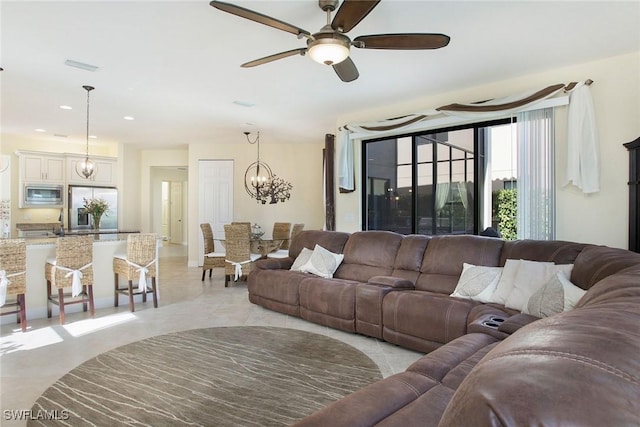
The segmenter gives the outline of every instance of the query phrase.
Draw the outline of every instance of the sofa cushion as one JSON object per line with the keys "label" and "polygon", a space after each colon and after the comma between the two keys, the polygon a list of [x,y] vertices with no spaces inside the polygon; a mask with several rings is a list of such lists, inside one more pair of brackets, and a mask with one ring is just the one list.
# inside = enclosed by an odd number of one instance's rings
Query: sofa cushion
{"label": "sofa cushion", "polygon": [[300,316],[304,319],[327,326],[333,327],[339,329],[355,332],[355,296],[356,288],[359,282],[333,278],[329,279],[312,276],[307,275],[308,279],[301,282],[299,290],[300,298]]}
{"label": "sofa cushion", "polygon": [[454,298],[438,293],[423,291],[401,291],[388,293],[383,299],[383,337],[386,341],[419,351],[429,352],[450,341],[463,335],[467,332],[467,317],[472,308],[479,303],[469,300]]}
{"label": "sofa cushion", "polygon": [[394,426],[405,427],[414,425],[433,426],[437,425],[440,418],[460,381],[487,352],[496,344],[497,340],[484,334],[473,334],[461,338],[423,357],[410,366],[405,372],[399,373],[365,387],[333,403],[295,424],[296,427],[323,426],[345,427],[362,426]]}
{"label": "sofa cushion", "polygon": [[459,236],[436,236],[431,238],[426,248],[421,266],[420,273],[415,286],[417,290],[431,291],[449,295],[454,291],[463,268],[463,263],[487,266],[499,266],[500,253],[504,242],[499,239],[467,235]]}
{"label": "sofa cushion", "polygon": [[551,262],[558,264],[573,264],[583,249],[587,245],[579,243],[560,241],[525,240],[506,241],[500,255],[500,265],[504,266],[507,259],[521,259],[534,261]]}
{"label": "sofa cushion", "polygon": [[570,280],[576,285],[584,289],[588,289],[606,277],[629,267],[636,265],[640,265],[640,254],[621,249],[591,245],[586,247],[575,260],[574,267]]}
{"label": "sofa cushion", "polygon": [[640,352],[640,340],[638,336],[638,302],[611,301],[566,312],[529,324],[516,332],[493,349],[476,366],[457,389],[440,422],[439,427],[504,425],[525,426],[529,425],[616,426],[638,425],[640,410],[640,360],[637,356]]}
{"label": "sofa cushion", "polygon": [[313,250],[316,244],[317,244],[330,251],[336,253],[343,253],[345,243],[349,237],[349,233],[319,230],[303,230],[291,241],[289,251],[289,256],[293,259],[297,258],[303,247]]}
{"label": "sofa cushion", "polygon": [[391,275],[398,250],[403,239],[403,235],[387,231],[368,231],[353,233],[349,238],[344,247],[344,259],[334,276],[337,278],[362,282],[367,282],[370,277],[377,276],[387,276]]}
{"label": "sofa cushion", "polygon": [[392,276],[410,280],[414,285],[420,273],[420,269],[426,248],[430,240],[430,236],[420,235],[405,235],[399,248],[394,262]]}

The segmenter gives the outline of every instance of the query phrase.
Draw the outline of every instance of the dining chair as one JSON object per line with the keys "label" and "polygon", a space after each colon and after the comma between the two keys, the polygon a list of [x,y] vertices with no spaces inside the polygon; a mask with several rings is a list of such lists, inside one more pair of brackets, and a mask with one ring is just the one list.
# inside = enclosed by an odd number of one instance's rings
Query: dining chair
{"label": "dining chair", "polygon": [[301,231],[303,231],[305,224],[303,223],[296,223],[298,224],[294,224],[292,230],[289,243],[290,245],[293,240],[295,236],[296,237]]}
{"label": "dining chair", "polygon": [[204,240],[204,257],[202,269],[202,281],[204,281],[206,271],[209,270],[209,278],[211,278],[213,268],[225,268],[225,259],[226,255],[224,250],[220,251],[221,250],[216,251],[215,246],[215,242],[213,232],[210,223],[201,223],[200,227],[202,231]]}
{"label": "dining chair", "polygon": [[[83,311],[87,312],[87,303],[92,318],[95,314],[93,291],[93,244],[95,239],[93,235],[62,237],[57,238],[55,258],[47,260],[45,266],[45,277],[47,285],[47,317],[52,318],[52,309],[51,304],[57,305],[59,309],[60,325],[65,323],[65,306],[73,304],[83,303]],[[72,291],[65,293],[64,289],[70,287]],[[57,290],[57,295],[52,292],[52,286]]]}
{"label": "dining chair", "polygon": [[229,224],[224,226],[225,232],[225,287],[228,287],[229,281],[232,276],[235,282],[242,277],[246,277],[252,270],[253,262],[260,258],[261,254],[253,254],[250,250],[250,229],[243,224]]}
{"label": "dining chair", "polygon": [[[16,239],[0,239],[0,301],[1,315],[17,314],[17,321],[20,323],[22,331],[25,332],[27,327],[26,316],[25,296],[26,290],[26,244],[24,240]],[[7,303],[7,296],[15,297],[16,301]],[[6,308],[11,308],[16,307],[10,311],[5,311]]]}
{"label": "dining chair", "polygon": [[274,240],[283,240],[277,250],[268,253],[265,255],[269,258],[287,258],[289,255],[289,250],[288,252],[291,227],[291,223],[279,222],[275,222],[273,227],[272,238]]}
{"label": "dining chair", "polygon": [[[131,312],[135,311],[134,295],[142,295],[142,302],[146,302],[148,292],[152,294],[154,308],[158,308],[157,287],[156,279],[157,273],[157,235],[154,233],[141,233],[143,234],[132,233],[127,236],[127,245],[126,254],[115,254],[113,258],[114,286],[114,306],[118,307],[120,294],[127,295],[129,300],[129,308]],[[127,285],[121,287],[118,279],[122,276],[127,281]],[[138,284],[134,290],[133,284],[133,280],[137,280]],[[147,278],[150,278],[151,288],[147,284]]]}

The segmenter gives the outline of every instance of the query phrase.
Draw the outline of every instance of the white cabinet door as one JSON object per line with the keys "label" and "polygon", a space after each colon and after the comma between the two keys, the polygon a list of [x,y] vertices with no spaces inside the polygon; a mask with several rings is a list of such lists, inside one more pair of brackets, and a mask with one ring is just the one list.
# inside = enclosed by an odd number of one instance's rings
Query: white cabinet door
{"label": "white cabinet door", "polygon": [[87,185],[87,184],[99,186],[116,186],[116,159],[107,159],[90,157],[90,159],[94,161],[95,165],[94,173],[88,178],[86,178],[78,173],[79,168],[78,164],[84,160],[85,157],[67,156],[67,180],[68,184],[77,185]]}
{"label": "white cabinet door", "polygon": [[64,184],[64,158],[61,156],[49,156],[28,154],[20,156],[20,169],[22,182],[40,182],[47,183]]}

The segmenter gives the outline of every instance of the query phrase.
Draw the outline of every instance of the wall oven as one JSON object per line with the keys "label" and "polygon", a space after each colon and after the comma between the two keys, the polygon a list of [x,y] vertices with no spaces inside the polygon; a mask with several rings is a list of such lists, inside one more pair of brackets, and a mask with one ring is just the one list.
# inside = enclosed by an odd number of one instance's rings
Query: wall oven
{"label": "wall oven", "polygon": [[62,208],[64,205],[64,185],[50,184],[44,184],[38,183],[36,184],[25,184],[23,189],[22,206],[20,207],[29,208]]}

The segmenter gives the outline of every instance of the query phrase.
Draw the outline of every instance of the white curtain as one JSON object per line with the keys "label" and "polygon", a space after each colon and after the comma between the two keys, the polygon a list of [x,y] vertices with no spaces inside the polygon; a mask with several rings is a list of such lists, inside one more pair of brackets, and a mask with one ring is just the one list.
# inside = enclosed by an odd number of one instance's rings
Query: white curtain
{"label": "white curtain", "polygon": [[438,182],[436,186],[436,197],[435,202],[436,200],[435,206],[436,214],[438,214],[445,204],[449,198],[450,186],[450,182]]}
{"label": "white curtain", "polygon": [[354,159],[354,154],[353,141],[349,139],[349,131],[343,128],[338,131],[338,141],[340,145],[338,171],[338,185],[341,190],[349,192],[355,190]]}
{"label": "white curtain", "polygon": [[593,103],[588,84],[578,83],[570,95],[570,103],[568,108],[567,135],[567,172],[565,185],[572,183],[586,193],[599,192],[599,143]]}
{"label": "white curtain", "polygon": [[517,235],[519,239],[551,240],[555,238],[555,186],[553,108],[518,113],[517,117],[518,137],[517,143],[518,151],[517,205]]}

